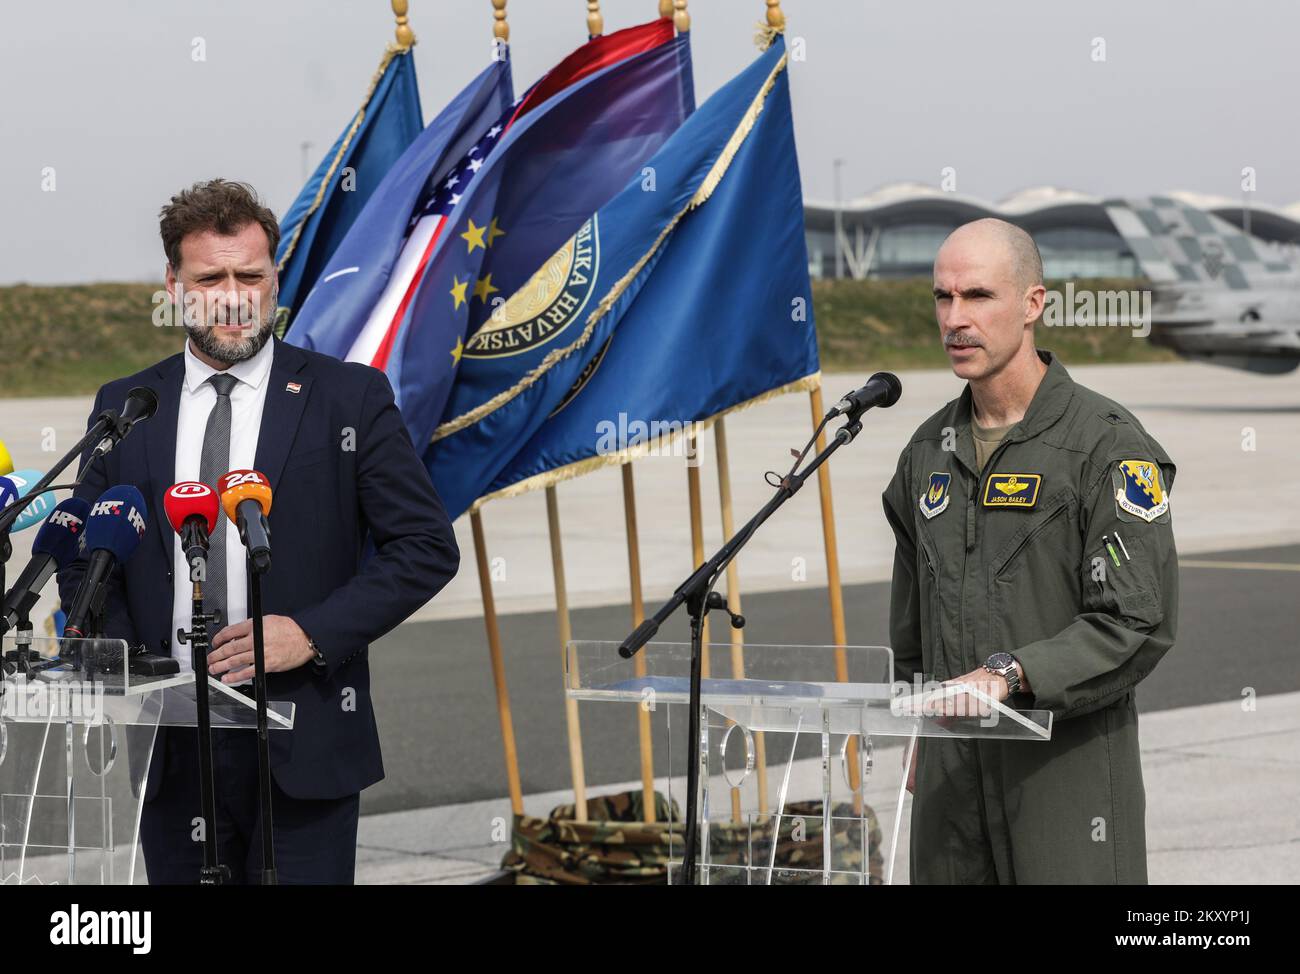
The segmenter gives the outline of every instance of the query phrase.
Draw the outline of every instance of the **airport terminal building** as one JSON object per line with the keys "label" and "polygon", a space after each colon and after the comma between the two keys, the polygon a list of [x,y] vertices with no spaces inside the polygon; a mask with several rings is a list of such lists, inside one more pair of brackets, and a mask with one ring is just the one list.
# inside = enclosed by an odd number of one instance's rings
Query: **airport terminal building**
{"label": "airport terminal building", "polygon": [[[812,277],[887,278],[929,276],[939,244],[957,225],[991,215],[1015,223],[1033,235],[1043,256],[1045,276],[1058,279],[1140,276],[1136,260],[1112,224],[1100,197],[1052,187],[1026,189],[996,204],[918,183],[895,183],[841,204],[805,200],[805,218],[810,270]],[[1216,215],[1248,233],[1281,247],[1300,245],[1300,203],[1284,209],[1185,192],[1169,192],[1169,197]],[[835,229],[837,209],[843,232],[841,254],[835,251]]]}

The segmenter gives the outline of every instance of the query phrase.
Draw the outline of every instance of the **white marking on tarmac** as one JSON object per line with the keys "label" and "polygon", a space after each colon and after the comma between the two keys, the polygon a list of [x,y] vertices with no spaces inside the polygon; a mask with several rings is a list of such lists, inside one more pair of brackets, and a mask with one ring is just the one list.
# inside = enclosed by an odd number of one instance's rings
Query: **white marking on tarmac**
{"label": "white marking on tarmac", "polygon": [[1180,560],[1179,568],[1203,568],[1245,570],[1286,571],[1300,571],[1300,563],[1242,562],[1203,560]]}

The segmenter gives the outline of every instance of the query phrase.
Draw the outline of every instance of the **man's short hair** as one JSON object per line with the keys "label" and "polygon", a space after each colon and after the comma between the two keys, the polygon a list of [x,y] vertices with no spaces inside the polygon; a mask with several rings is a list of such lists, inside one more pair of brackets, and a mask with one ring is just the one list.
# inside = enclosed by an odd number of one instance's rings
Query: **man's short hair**
{"label": "man's short hair", "polygon": [[223,235],[234,235],[251,223],[259,224],[267,235],[270,254],[273,260],[279,243],[280,229],[274,213],[262,203],[253,187],[245,183],[218,178],[203,182],[199,182],[173,196],[160,212],[160,233],[166,257],[173,270],[178,269],[181,262],[181,240],[193,233],[211,231]]}
{"label": "man's short hair", "polygon": [[1015,278],[1024,286],[1044,285],[1042,259],[1034,238],[1021,227],[1002,219],[990,217],[973,220],[959,226],[951,232],[944,242],[960,232],[968,230],[988,231],[994,234],[1007,248],[1012,260],[1012,268]]}

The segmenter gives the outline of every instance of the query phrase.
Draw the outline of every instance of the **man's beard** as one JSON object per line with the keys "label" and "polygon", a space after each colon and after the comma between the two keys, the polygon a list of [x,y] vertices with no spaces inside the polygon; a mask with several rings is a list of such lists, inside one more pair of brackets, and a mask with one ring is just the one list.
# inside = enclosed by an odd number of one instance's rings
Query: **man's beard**
{"label": "man's beard", "polygon": [[278,287],[272,291],[266,312],[261,315],[261,320],[256,331],[236,341],[218,339],[215,324],[196,325],[190,322],[187,315],[183,320],[186,332],[197,350],[210,358],[228,365],[233,365],[252,358],[265,346],[272,336],[278,297]]}

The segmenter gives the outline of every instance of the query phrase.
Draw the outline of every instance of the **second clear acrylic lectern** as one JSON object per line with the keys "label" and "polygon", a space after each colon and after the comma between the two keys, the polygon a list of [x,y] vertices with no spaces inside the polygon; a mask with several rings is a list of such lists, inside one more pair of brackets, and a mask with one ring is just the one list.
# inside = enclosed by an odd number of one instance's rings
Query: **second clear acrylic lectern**
{"label": "second clear acrylic lectern", "polygon": [[[892,883],[905,796],[906,768],[919,737],[1006,739],[1028,748],[1051,738],[1051,711],[1013,709],[972,688],[894,684],[892,651],[880,646],[706,645],[701,688],[700,740],[686,741],[691,646],[685,643],[648,643],[630,660],[622,659],[613,641],[572,641],[566,650],[566,694],[578,700],[617,702],[645,708],[667,725],[670,806],[685,806],[683,759],[699,761],[701,823],[696,878],[701,884]],[[879,752],[891,742],[904,748],[884,775]],[[681,831],[670,829],[670,861],[681,862]]]}

